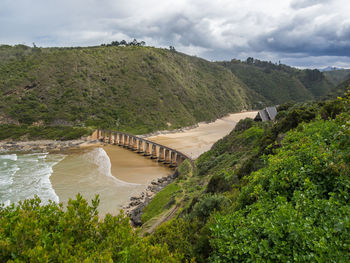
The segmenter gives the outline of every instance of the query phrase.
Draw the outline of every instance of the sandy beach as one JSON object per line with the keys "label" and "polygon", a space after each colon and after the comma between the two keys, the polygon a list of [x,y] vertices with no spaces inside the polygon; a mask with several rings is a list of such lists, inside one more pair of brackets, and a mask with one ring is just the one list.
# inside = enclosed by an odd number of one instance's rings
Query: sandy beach
{"label": "sandy beach", "polygon": [[141,154],[137,154],[137,153],[119,146],[113,145],[107,145],[103,147],[109,157],[111,162],[111,174],[119,180],[129,183],[141,184],[146,186],[153,180],[171,174],[174,170],[169,168],[163,164],[145,157]]}
{"label": "sandy beach", "polygon": [[245,118],[253,118],[257,115],[257,111],[249,111],[251,112],[234,113],[226,116],[213,122],[209,123],[199,123],[197,127],[192,129],[185,129],[181,132],[177,132],[173,133],[170,131],[163,134],[148,137],[149,140],[165,145],[180,151],[186,154],[194,159],[198,158],[201,154],[207,151],[211,148],[214,143],[225,136],[230,133],[235,126],[238,121]]}

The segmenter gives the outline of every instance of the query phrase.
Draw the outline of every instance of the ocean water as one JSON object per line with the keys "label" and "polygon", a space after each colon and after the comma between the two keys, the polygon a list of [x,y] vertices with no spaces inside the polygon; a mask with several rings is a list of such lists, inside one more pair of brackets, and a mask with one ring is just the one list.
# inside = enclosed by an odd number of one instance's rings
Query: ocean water
{"label": "ocean water", "polygon": [[74,199],[78,193],[82,195],[89,202],[98,194],[100,199],[99,212],[101,217],[108,213],[114,214],[118,214],[123,205],[127,204],[131,196],[139,195],[153,179],[166,176],[172,171],[156,162],[149,160],[142,156],[118,146],[108,146],[105,148],[99,147],[73,150],[63,154],[40,153],[24,154],[0,154],[0,203],[7,205],[18,202],[25,199],[31,198],[35,195],[39,196],[43,204],[47,204],[50,200],[61,203],[66,206],[71,198]]}
{"label": "ocean water", "polygon": [[59,198],[56,194],[52,186],[50,179],[53,169],[52,171],[53,166],[64,159],[66,155],[60,154],[38,153],[34,153],[30,154],[0,154],[0,203],[7,205],[11,203],[17,203],[21,200],[31,198],[35,195],[39,196],[43,203],[46,204],[50,200],[55,202],[59,202]]}

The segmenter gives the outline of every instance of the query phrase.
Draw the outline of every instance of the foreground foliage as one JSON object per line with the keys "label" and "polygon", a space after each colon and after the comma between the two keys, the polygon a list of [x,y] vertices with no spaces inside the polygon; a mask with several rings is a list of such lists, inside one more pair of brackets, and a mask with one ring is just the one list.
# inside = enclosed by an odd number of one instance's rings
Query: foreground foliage
{"label": "foreground foliage", "polygon": [[179,262],[182,256],[169,253],[166,245],[151,245],[136,235],[130,226],[129,219],[122,215],[116,216],[106,215],[103,221],[99,221],[97,207],[99,202],[97,198],[93,200],[91,207],[79,194],[76,200],[70,200],[66,210],[54,203],[42,206],[38,198],[27,200],[15,207],[0,208],[0,262],[112,262]]}
{"label": "foreground foliage", "polygon": [[[190,186],[192,182],[204,183],[203,189],[191,192],[191,199],[184,198],[176,204],[184,209],[175,218],[157,229],[149,239],[153,244],[166,243],[171,251],[181,251],[187,259],[194,257],[200,262],[350,262],[350,256],[350,130],[350,98],[348,93],[348,97],[340,100],[297,105],[287,104],[281,106],[276,123],[256,123],[250,120],[242,120],[230,134],[215,144],[210,151],[204,154],[196,161],[197,169],[194,176],[187,179]],[[190,188],[183,184],[183,190],[188,192]]]}
{"label": "foreground foliage", "polygon": [[219,215],[215,217],[216,222],[211,225],[212,238],[210,242],[213,249],[211,262],[231,262],[235,260],[242,262],[289,262],[293,261],[302,262],[345,262],[350,259],[349,249],[350,245],[350,168],[349,164],[350,156],[350,141],[341,126],[334,121],[317,120],[313,123],[299,126],[297,131],[289,133],[283,141],[283,146],[277,154],[268,158],[268,166],[254,173],[248,178],[249,182],[242,190],[237,204],[240,208],[235,213],[227,215]]}

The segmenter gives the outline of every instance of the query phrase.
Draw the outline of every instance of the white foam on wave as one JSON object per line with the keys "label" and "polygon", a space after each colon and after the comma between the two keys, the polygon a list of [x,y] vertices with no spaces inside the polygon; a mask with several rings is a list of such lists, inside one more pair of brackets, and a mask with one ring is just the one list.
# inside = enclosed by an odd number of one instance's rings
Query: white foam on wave
{"label": "white foam on wave", "polygon": [[51,200],[58,203],[59,199],[52,186],[50,179],[50,177],[53,171],[52,167],[56,164],[64,159],[65,155],[58,154],[38,153],[30,154],[15,155],[0,155],[0,202],[4,203],[8,205],[9,201],[12,203],[16,203],[21,200],[31,198],[35,195],[39,196],[43,204],[47,204]]}
{"label": "white foam on wave", "polygon": [[16,161],[17,159],[17,155],[15,154],[3,154],[5,155],[0,155],[0,160],[11,160]]}
{"label": "white foam on wave", "polygon": [[110,159],[108,155],[104,149],[99,147],[100,148],[94,148],[93,150],[86,154],[86,157],[92,162],[98,166],[98,172],[101,174],[105,175],[110,178],[111,178],[117,183],[125,185],[139,185],[141,184],[131,183],[120,180],[112,175],[111,168],[111,163]]}

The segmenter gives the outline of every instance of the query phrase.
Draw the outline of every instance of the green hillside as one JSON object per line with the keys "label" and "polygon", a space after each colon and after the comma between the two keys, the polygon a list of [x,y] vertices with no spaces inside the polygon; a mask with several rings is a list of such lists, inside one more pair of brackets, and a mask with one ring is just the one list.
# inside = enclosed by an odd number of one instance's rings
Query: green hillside
{"label": "green hillside", "polygon": [[[148,238],[153,245],[167,243],[170,251],[183,253],[188,260],[195,256],[196,262],[348,262],[350,258],[348,249],[350,244],[349,198],[350,168],[349,164],[350,150],[349,129],[350,93],[348,99],[291,105],[281,105],[276,123],[258,123],[249,119],[241,120],[230,134],[217,142],[211,149],[196,160],[196,167],[193,171],[187,163],[180,167],[180,176],[173,184],[181,187],[181,191],[174,190],[166,196],[159,193],[164,198],[163,203],[173,204],[161,207],[157,216],[167,215],[176,206],[179,212],[171,220],[157,228]],[[167,186],[168,192],[174,188],[172,184]],[[150,224],[146,221],[142,228],[148,228]]]}
{"label": "green hillside", "polygon": [[343,96],[346,91],[346,90],[350,85],[350,74],[349,74],[346,80],[337,86],[329,95],[329,97],[332,97]]}
{"label": "green hillside", "polygon": [[222,62],[218,62],[218,64],[230,69],[237,77],[251,89],[265,98],[260,104],[280,104],[291,100],[298,101],[306,101],[312,99],[321,97],[328,93],[336,86],[328,80],[323,73],[317,70],[301,70],[282,64],[274,64],[270,62],[262,61],[253,58],[249,58],[245,61],[234,60]]}
{"label": "green hillside", "polygon": [[98,126],[111,127],[136,133],[144,133],[167,128],[176,128],[193,124],[201,121],[214,119],[227,113],[250,109],[254,106],[248,97],[252,95],[229,70],[200,58],[189,56],[173,51],[148,47],[121,47],[107,46],[84,48],[30,48],[22,45],[14,46],[0,46],[0,121],[4,123],[58,125],[89,126]]}
{"label": "green hillside", "polygon": [[324,71],[323,74],[336,86],[340,84],[350,77],[350,69],[340,69],[342,70],[337,69],[337,70]]}
{"label": "green hillside", "polygon": [[[190,56],[171,50],[140,46],[102,46],[79,48],[31,48],[23,45],[9,46],[3,44],[0,48],[0,121],[1,129],[0,138],[26,139],[51,138],[63,139],[76,137],[89,133],[91,128],[106,127],[139,134],[160,130],[177,128],[220,117],[230,112],[236,112],[249,109],[259,109],[272,104],[279,104],[289,101],[305,101],[321,97],[333,90],[334,86],[319,70],[301,70],[280,64],[279,65],[250,58],[245,62],[237,61],[213,63],[200,58]],[[58,130],[63,126],[83,128],[79,130],[72,128],[68,137]],[[51,127],[49,131],[41,134],[37,132],[38,127]]]}

